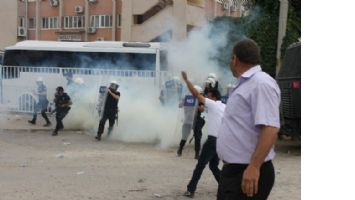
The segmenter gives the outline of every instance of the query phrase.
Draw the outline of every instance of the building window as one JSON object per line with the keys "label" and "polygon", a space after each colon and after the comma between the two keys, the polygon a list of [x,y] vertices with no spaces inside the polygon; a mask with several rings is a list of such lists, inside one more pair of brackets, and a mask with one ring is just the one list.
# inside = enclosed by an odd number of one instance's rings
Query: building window
{"label": "building window", "polygon": [[58,21],[58,17],[43,17],[42,20],[42,29],[57,29],[59,26]]}
{"label": "building window", "polygon": [[112,27],[112,16],[110,15],[93,15],[92,17],[91,15],[91,20],[89,21],[91,21],[90,25],[91,27],[100,28],[108,28]]}
{"label": "building window", "polygon": [[64,28],[67,29],[71,29],[84,28],[85,24],[85,17],[83,16],[65,16],[64,19]]}
{"label": "building window", "polygon": [[31,29],[35,29],[36,27],[36,22],[35,18],[29,18],[28,21],[28,28]]}
{"label": "building window", "polygon": [[117,15],[117,27],[121,27],[121,15]]}

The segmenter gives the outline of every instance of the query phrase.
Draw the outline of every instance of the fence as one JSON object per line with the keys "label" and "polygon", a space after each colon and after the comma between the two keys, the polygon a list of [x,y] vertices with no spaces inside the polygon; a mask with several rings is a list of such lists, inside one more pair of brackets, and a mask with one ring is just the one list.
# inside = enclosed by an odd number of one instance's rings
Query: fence
{"label": "fence", "polygon": [[93,87],[97,87],[100,85],[107,85],[109,81],[113,79],[118,81],[120,85],[136,83],[136,84],[153,85],[157,90],[160,90],[161,83],[170,77],[170,73],[166,71],[159,72],[144,70],[127,70],[105,69],[79,68],[69,68],[47,67],[7,66],[0,66],[0,98],[2,106],[6,107],[11,111],[31,113],[34,109],[34,105],[36,101],[36,96],[32,93],[36,86],[35,87],[35,82],[38,77],[42,77],[45,82],[47,89],[47,95],[49,98],[53,96],[56,87],[60,85],[65,87],[67,84],[67,74],[72,74],[74,79],[79,76],[84,79],[86,84]]}

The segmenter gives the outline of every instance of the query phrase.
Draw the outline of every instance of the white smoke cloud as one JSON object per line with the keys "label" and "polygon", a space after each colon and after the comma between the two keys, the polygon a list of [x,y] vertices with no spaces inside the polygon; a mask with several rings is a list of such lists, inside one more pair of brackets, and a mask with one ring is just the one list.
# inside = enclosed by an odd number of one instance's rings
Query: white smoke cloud
{"label": "white smoke cloud", "polygon": [[[175,145],[180,141],[183,112],[178,106],[164,107],[159,103],[159,84],[154,84],[153,78],[142,78],[134,77],[130,78],[101,76],[83,75],[87,88],[79,92],[73,93],[73,104],[72,108],[64,121],[65,128],[70,129],[83,129],[96,136],[99,120],[95,106],[99,90],[99,86],[108,84],[111,79],[116,79],[120,85],[121,97],[119,103],[120,113],[119,111],[118,127],[115,123],[112,138],[127,142],[134,142],[155,143],[162,148],[166,148]],[[218,50],[226,45],[226,39],[229,28],[220,26],[220,32],[212,32],[212,27],[208,25],[201,28],[191,31],[187,39],[183,41],[168,43],[168,62],[173,75],[180,77],[181,70],[185,70],[188,74],[190,79],[196,84],[202,85],[207,76],[211,72],[217,74],[222,88],[233,79],[228,66],[221,67],[214,59],[218,53]],[[50,80],[46,79],[46,75],[41,76],[51,85],[58,85],[58,82],[54,83]],[[107,131],[108,121],[105,127],[103,138]],[[65,81],[61,76],[61,85]],[[53,96],[48,96],[49,100],[53,99]],[[81,75],[74,74],[74,78]],[[83,62],[83,67],[88,66]],[[105,63],[100,66],[110,65]],[[82,60],[92,61],[83,58]]]}

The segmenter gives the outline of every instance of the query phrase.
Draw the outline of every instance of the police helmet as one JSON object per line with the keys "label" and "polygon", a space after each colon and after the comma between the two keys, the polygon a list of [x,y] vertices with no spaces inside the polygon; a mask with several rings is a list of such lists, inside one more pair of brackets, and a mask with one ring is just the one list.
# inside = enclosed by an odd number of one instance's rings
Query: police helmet
{"label": "police helmet", "polygon": [[79,77],[78,77],[76,78],[75,78],[74,82],[79,85],[85,84],[84,83],[84,82],[83,78]]}
{"label": "police helmet", "polygon": [[206,79],[205,83],[209,84],[213,87],[214,87],[216,83],[215,79],[214,79],[210,77]]}
{"label": "police helmet", "polygon": [[38,77],[36,81],[37,82],[43,82],[43,78],[42,77]]}
{"label": "police helmet", "polygon": [[117,82],[118,81],[112,80],[110,83],[110,87],[115,87],[113,88],[118,89],[119,85]]}
{"label": "police helmet", "polygon": [[217,77],[215,73],[209,73],[209,74],[207,78],[211,78],[215,80],[215,82],[218,81]]}

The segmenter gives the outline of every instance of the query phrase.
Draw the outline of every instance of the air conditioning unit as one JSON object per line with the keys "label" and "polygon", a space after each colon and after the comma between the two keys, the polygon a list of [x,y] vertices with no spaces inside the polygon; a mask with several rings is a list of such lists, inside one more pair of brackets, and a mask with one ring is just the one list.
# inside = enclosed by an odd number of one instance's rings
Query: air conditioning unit
{"label": "air conditioning unit", "polygon": [[89,3],[97,3],[97,0],[89,0]]}
{"label": "air conditioning unit", "polygon": [[90,27],[87,29],[87,33],[93,34],[96,33],[96,28],[94,27]]}
{"label": "air conditioning unit", "polygon": [[26,32],[27,32],[25,27],[18,27],[17,36],[24,37],[26,36]]}
{"label": "air conditioning unit", "polygon": [[98,36],[97,41],[105,41],[104,37],[99,37]]}
{"label": "air conditioning unit", "polygon": [[84,7],[82,6],[75,6],[75,12],[79,14],[84,12]]}
{"label": "air conditioning unit", "polygon": [[59,0],[50,0],[50,5],[54,7],[58,6],[59,4]]}

